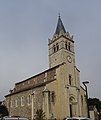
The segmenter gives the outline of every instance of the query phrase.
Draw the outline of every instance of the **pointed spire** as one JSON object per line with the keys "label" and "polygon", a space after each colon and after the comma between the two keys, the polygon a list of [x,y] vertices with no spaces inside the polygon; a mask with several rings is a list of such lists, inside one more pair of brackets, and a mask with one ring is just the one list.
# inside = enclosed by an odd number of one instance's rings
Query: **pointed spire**
{"label": "pointed spire", "polygon": [[60,17],[60,12],[59,15],[57,26],[56,29],[55,34],[59,35],[62,30],[65,34],[66,32],[66,31],[62,22],[61,18]]}

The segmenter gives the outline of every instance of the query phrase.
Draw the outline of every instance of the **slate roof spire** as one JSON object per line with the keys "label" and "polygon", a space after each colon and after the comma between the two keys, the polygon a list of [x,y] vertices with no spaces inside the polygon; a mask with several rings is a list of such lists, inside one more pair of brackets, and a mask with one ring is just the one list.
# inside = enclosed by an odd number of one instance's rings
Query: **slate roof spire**
{"label": "slate roof spire", "polygon": [[59,35],[61,31],[65,33],[66,33],[66,31],[63,24],[61,18],[59,13],[59,16],[58,21],[56,29],[55,34]]}

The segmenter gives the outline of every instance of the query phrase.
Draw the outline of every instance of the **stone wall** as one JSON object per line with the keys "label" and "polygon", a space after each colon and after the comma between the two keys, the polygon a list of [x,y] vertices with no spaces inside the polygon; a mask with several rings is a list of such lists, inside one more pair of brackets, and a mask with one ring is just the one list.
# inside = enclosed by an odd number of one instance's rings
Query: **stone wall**
{"label": "stone wall", "polygon": [[34,118],[34,116],[37,110],[42,108],[43,106],[43,92],[47,83],[48,82],[49,82],[55,79],[56,77],[56,69],[49,69],[51,70],[47,70],[47,71],[33,77],[23,81],[15,84],[15,88],[11,91],[11,93],[6,96],[6,105],[9,111],[10,116],[19,116],[26,117],[30,119]]}

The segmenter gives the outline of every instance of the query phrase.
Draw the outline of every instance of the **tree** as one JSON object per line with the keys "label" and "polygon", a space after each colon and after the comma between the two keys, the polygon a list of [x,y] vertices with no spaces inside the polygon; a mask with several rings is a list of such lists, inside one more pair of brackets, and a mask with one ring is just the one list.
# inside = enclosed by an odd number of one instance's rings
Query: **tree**
{"label": "tree", "polygon": [[97,98],[89,98],[88,101],[89,106],[93,106],[92,105],[94,106],[95,105],[99,113],[101,110],[101,101]]}
{"label": "tree", "polygon": [[44,120],[45,118],[45,111],[44,113],[42,109],[40,109],[36,111],[36,113],[35,120]]}
{"label": "tree", "polygon": [[101,101],[97,98],[89,98],[88,101],[89,106],[96,106],[98,113],[99,119],[101,119]]}
{"label": "tree", "polygon": [[0,117],[7,116],[9,115],[9,113],[5,105],[0,104]]}
{"label": "tree", "polygon": [[98,101],[96,104],[96,109],[97,107],[98,112],[101,112],[101,101]]}
{"label": "tree", "polygon": [[97,98],[89,98],[88,101],[89,106],[94,105],[96,105],[100,100]]}

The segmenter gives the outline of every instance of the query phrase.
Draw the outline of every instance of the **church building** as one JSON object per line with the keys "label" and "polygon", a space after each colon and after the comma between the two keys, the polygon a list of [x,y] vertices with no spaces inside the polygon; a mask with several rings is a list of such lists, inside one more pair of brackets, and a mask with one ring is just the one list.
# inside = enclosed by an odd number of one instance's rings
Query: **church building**
{"label": "church building", "polygon": [[71,36],[68,31],[67,33],[66,31],[60,16],[59,16],[56,28],[56,30],[51,40],[50,38],[48,43],[49,51],[49,69],[46,70],[34,76],[20,82],[16,83],[15,84],[14,89],[10,90],[9,94],[5,96],[5,103],[8,109],[10,116],[21,116],[26,117],[32,120],[35,118],[36,112],[37,110],[42,109],[45,114],[45,118],[48,119],[53,119],[62,120],[67,117],[72,117],[87,116],[87,108],[85,91],[80,85],[80,72],[76,66],[75,63],[75,56],[74,43],[73,36]]}

